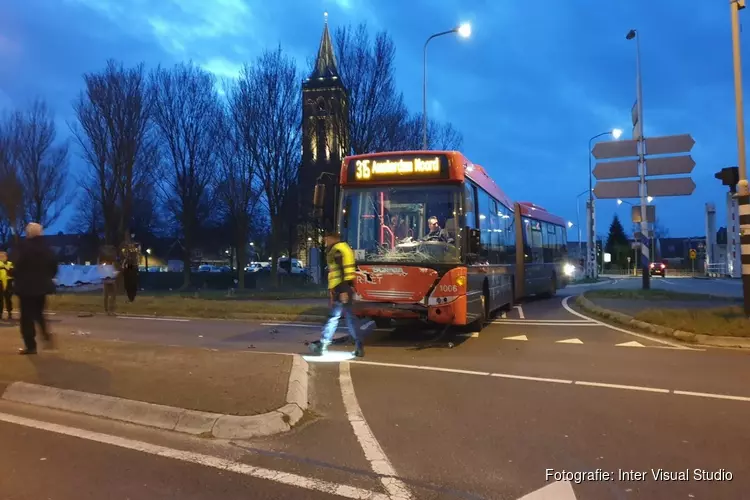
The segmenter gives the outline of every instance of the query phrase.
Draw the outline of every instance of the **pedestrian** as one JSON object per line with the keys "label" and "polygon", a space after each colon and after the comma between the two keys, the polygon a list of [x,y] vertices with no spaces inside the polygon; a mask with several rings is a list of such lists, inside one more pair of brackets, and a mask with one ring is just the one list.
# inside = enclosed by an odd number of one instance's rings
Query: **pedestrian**
{"label": "pedestrian", "polygon": [[13,282],[14,270],[12,261],[8,260],[8,255],[4,250],[0,254],[0,320],[2,319],[3,305],[8,314],[8,320],[12,320],[12,312],[13,306],[12,302],[13,288]]}
{"label": "pedestrian", "polygon": [[20,330],[26,347],[18,351],[21,355],[37,354],[36,333],[37,325],[47,348],[54,348],[53,338],[48,329],[44,316],[46,296],[56,291],[54,281],[58,268],[57,260],[51,250],[42,238],[43,228],[39,223],[31,223],[26,226],[24,239],[20,240],[13,250],[15,293],[19,298],[20,308]]}
{"label": "pedestrian", "polygon": [[116,312],[117,282],[119,275],[119,269],[117,256],[117,252],[113,246],[109,245],[102,246],[100,257],[100,265],[111,267],[111,271],[108,269],[103,270],[108,274],[103,280],[103,296],[105,315],[114,316]]}
{"label": "pedestrian", "polygon": [[364,357],[364,350],[362,340],[358,337],[357,323],[352,304],[354,288],[355,272],[356,267],[354,252],[348,244],[340,239],[340,235],[335,232],[327,232],[325,236],[325,243],[327,248],[328,284],[331,312],[329,318],[324,326],[320,342],[312,344],[312,349],[316,354],[325,355],[331,342],[333,336],[337,329],[342,313],[345,317],[350,336],[355,342],[355,356]]}

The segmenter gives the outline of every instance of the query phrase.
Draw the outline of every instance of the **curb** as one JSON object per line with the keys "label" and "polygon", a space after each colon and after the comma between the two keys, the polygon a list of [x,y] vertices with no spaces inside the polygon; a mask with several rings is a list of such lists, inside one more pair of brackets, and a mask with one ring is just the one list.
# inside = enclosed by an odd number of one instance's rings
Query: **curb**
{"label": "curb", "polygon": [[626,314],[599,307],[583,295],[579,295],[576,299],[576,303],[583,309],[589,313],[613,320],[618,323],[640,329],[661,336],[673,338],[684,342],[713,347],[746,348],[750,349],[750,338],[723,336],[716,336],[683,331],[660,325],[653,324],[638,320]]}
{"label": "curb", "polygon": [[253,416],[237,416],[198,411],[114,397],[20,382],[11,383],[1,396],[4,400],[74,412],[194,435],[207,435],[223,439],[245,439],[276,434],[288,431],[299,422],[308,406],[308,386],[309,364],[299,355],[294,354],[289,378],[285,405],[273,411]]}

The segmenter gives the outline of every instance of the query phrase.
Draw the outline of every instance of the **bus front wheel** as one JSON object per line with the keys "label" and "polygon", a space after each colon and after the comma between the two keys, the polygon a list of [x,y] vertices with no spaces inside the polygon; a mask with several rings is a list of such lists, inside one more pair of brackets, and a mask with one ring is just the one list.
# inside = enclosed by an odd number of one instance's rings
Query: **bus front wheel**
{"label": "bus front wheel", "polygon": [[553,274],[550,279],[549,286],[548,290],[547,291],[543,293],[543,296],[547,298],[551,298],[555,296],[557,291],[557,280],[556,275]]}

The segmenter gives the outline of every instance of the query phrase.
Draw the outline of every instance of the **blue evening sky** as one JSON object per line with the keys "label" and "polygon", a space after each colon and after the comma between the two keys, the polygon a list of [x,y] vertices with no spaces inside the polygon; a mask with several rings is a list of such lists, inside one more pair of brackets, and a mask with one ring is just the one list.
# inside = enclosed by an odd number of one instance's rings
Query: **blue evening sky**
{"label": "blue evening sky", "polygon": [[[736,164],[736,149],[730,19],[728,3],[703,0],[630,0],[626,2],[591,0],[368,0],[5,0],[0,8],[0,109],[23,105],[38,95],[48,100],[57,114],[62,134],[67,135],[66,120],[72,120],[71,102],[82,86],[81,73],[99,70],[110,56],[131,65],[143,61],[150,67],[191,59],[222,77],[235,75],[240,65],[279,43],[306,68],[306,60],[316,51],[322,30],[323,12],[328,10],[331,27],[367,21],[372,30],[388,29],[397,45],[397,79],[412,110],[421,108],[422,46],[428,35],[471,21],[474,32],[469,40],[443,36],[429,44],[429,114],[452,122],[464,135],[464,155],[485,166],[512,199],[532,201],[576,223],[576,196],[588,187],[587,145],[590,137],[615,127],[625,129],[624,139],[631,136],[630,110],[635,100],[635,43],[624,38],[629,29],[636,28],[641,35],[645,136],[691,133],[697,142],[692,152],[697,164],[693,174],[697,187],[692,196],[656,200],[658,217],[674,237],[705,234],[704,203],[717,202],[719,225],[725,225],[724,188],[712,176],[721,167]],[[618,208],[614,200],[598,201],[597,233],[605,233],[614,212],[627,219],[627,204]],[[574,227],[569,238],[578,238]],[[748,43],[742,44],[749,59]],[[82,168],[78,159],[73,168]]]}

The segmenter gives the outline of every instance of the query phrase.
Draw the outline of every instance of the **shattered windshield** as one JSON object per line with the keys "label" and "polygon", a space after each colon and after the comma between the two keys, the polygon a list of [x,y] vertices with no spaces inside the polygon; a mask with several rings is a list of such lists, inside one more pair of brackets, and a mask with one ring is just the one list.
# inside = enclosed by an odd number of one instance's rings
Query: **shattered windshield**
{"label": "shattered windshield", "polygon": [[393,187],[382,187],[344,190],[342,198],[341,237],[354,249],[357,263],[374,262],[460,263],[460,250],[457,238],[460,214],[460,189],[459,185],[439,186],[426,186],[404,185]]}

